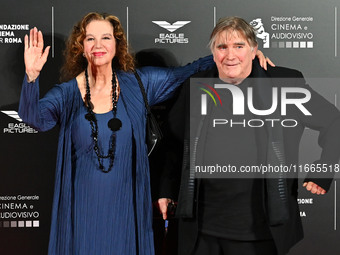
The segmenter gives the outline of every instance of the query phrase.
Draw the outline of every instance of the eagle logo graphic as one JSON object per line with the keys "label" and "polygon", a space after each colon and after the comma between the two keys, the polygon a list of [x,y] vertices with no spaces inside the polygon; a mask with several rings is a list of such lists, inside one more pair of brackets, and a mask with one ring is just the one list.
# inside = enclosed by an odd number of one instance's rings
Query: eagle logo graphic
{"label": "eagle logo graphic", "polygon": [[166,21],[152,21],[152,22],[169,31],[169,32],[173,32],[182,27],[191,22],[192,21],[177,21],[172,24]]}

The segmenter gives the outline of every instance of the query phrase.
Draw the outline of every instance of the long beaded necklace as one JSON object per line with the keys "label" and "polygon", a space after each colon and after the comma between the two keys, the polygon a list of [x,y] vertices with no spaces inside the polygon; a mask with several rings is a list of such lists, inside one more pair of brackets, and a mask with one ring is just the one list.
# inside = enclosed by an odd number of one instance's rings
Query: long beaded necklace
{"label": "long beaded necklace", "polygon": [[[109,147],[107,155],[103,155],[100,151],[98,143],[98,125],[95,113],[93,111],[94,106],[91,101],[91,96],[89,83],[88,78],[88,73],[87,68],[85,69],[86,89],[85,102],[87,110],[87,114],[85,115],[85,119],[89,121],[91,126],[91,136],[93,140],[94,144],[94,150],[96,154],[100,170],[105,173],[108,173],[112,168],[115,156],[116,138],[116,132],[122,127],[122,122],[116,117],[117,109],[117,87],[116,76],[114,70],[112,73],[112,106],[113,104],[112,111],[114,117],[108,121],[108,127],[112,130],[112,134],[111,134],[109,143]],[[106,171],[103,164],[103,160],[109,158],[110,162],[109,166]]]}

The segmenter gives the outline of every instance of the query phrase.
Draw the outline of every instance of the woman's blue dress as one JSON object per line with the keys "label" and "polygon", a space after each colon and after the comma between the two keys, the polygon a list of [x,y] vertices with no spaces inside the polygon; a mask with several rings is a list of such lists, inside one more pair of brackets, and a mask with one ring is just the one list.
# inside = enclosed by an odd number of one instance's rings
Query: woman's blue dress
{"label": "woman's blue dress", "polygon": [[[121,97],[120,96],[117,107],[117,116],[122,122],[122,128],[116,132],[116,148],[114,164],[110,172],[106,173],[102,172],[99,168],[97,157],[93,149],[93,140],[91,136],[91,129],[90,122],[84,117],[87,112],[85,106],[79,107],[79,113],[74,120],[72,128],[72,156],[74,164],[73,173],[74,177],[73,224],[73,237],[74,242],[73,247],[73,254],[90,255],[98,254],[103,255],[123,254],[128,255],[136,253],[135,230],[132,190],[132,137],[131,124]],[[108,128],[107,123],[113,116],[112,111],[102,114],[95,114],[98,125],[98,132],[99,146],[101,153],[107,155],[110,138],[112,131]],[[109,159],[104,159],[103,164],[107,171],[109,164]],[[83,100],[81,98],[79,92],[79,100]]]}

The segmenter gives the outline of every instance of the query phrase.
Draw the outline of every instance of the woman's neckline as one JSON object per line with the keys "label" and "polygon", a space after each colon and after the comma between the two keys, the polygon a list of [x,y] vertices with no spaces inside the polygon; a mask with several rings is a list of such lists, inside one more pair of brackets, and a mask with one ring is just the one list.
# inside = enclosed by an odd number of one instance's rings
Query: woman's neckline
{"label": "woman's neckline", "polygon": [[[76,87],[78,92],[77,92],[79,97],[82,102],[82,106],[86,109],[85,101],[84,100],[81,93],[78,81],[77,77],[74,78]],[[92,112],[96,115],[104,115],[109,113],[113,111],[111,110],[104,112],[100,112],[98,113],[94,111]],[[120,100],[120,95],[118,98],[117,104],[118,104]],[[117,78],[118,80],[118,77]],[[120,92],[121,94],[121,91]]]}

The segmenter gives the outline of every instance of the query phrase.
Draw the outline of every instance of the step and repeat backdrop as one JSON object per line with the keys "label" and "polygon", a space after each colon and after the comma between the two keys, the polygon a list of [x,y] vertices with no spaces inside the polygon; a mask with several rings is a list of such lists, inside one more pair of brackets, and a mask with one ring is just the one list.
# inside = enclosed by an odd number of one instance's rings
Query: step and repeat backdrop
{"label": "step and repeat backdrop", "polygon": [[[46,133],[39,132],[22,122],[17,113],[22,80],[24,76],[23,39],[32,27],[36,27],[44,33],[45,45],[51,45],[48,61],[40,75],[41,95],[45,93],[55,84],[59,83],[59,70],[62,63],[62,52],[65,41],[75,23],[85,14],[91,11],[111,13],[119,17],[125,29],[131,48],[140,58],[140,63],[170,66],[185,64],[210,53],[207,47],[210,33],[219,18],[227,16],[241,16],[259,29],[258,40],[260,49],[278,65],[289,67],[302,71],[307,81],[315,81],[311,86],[335,105],[340,105],[340,85],[339,30],[340,24],[338,16],[340,4],[337,0],[324,1],[310,0],[263,1],[209,0],[166,1],[160,0],[127,0],[123,1],[111,0],[84,1],[66,0],[13,0],[1,2],[0,12],[0,251],[2,255],[33,255],[47,254],[51,209],[54,181],[58,127]],[[306,254],[322,254],[333,255],[340,254],[340,198],[339,181],[336,177],[328,194],[322,197],[310,194],[301,187],[299,193],[300,215],[304,224],[305,238],[292,249],[289,255]],[[319,157],[320,149],[317,144],[318,134],[311,130],[306,130],[301,142],[300,155],[300,163],[310,163]]]}

